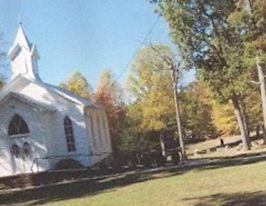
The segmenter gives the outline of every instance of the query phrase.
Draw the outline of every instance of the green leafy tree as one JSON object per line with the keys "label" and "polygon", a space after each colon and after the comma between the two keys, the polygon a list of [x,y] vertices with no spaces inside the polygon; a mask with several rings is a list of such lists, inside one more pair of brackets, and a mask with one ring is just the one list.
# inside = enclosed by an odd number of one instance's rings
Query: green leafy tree
{"label": "green leafy tree", "polygon": [[143,142],[139,146],[147,151],[157,139],[157,145],[159,142],[159,138],[170,132],[174,138],[176,129],[173,87],[172,78],[172,72],[169,68],[169,63],[165,61],[165,57],[172,59],[173,55],[172,51],[167,46],[161,45],[151,45],[140,50],[137,54],[132,64],[132,65],[128,80],[128,88],[130,95],[131,103],[127,113],[127,118],[131,123],[128,131],[130,134],[132,142]]}
{"label": "green leafy tree", "polygon": [[[266,0],[236,0],[236,6],[234,12],[232,12],[228,19],[231,24],[236,28],[236,30],[244,43],[245,54],[243,57],[243,61],[245,65],[250,71],[250,73],[254,73],[255,68],[257,70],[258,84],[260,87],[262,106],[262,111],[264,123],[264,127],[266,128],[266,85],[265,81],[266,49]],[[264,133],[264,142],[266,145],[266,136]]]}
{"label": "green leafy tree", "polygon": [[239,133],[237,122],[237,121],[234,114],[234,108],[231,102],[225,103],[220,103],[214,100],[213,102],[212,100],[212,121],[217,131],[219,136],[225,136]]}
{"label": "green leafy tree", "polygon": [[172,39],[180,51],[180,55],[184,61],[185,67],[197,69],[199,78],[209,87],[217,101],[222,102],[227,102],[231,101],[233,105],[241,135],[244,150],[249,149],[249,144],[247,128],[247,119],[243,102],[243,97],[246,90],[246,69],[243,64],[243,59],[239,57],[244,55],[243,46],[242,42],[234,27],[229,24],[227,20],[229,16],[235,9],[235,2],[232,0],[225,1],[215,0],[179,0],[175,1],[169,0],[154,0],[159,6],[159,11],[163,16],[170,26]]}
{"label": "green leafy tree", "polygon": [[60,86],[67,90],[72,92],[77,95],[84,98],[90,99],[92,91],[92,88],[85,77],[78,71],[76,71],[68,80],[60,84]]}
{"label": "green leafy tree", "polygon": [[248,89],[248,94],[245,99],[246,111],[248,117],[249,123],[248,122],[249,127],[249,131],[254,131],[254,129],[258,126],[262,126],[263,124],[263,119],[261,103],[261,95],[259,90],[254,86]]}
{"label": "green leafy tree", "polygon": [[212,118],[212,98],[209,90],[201,83],[199,81],[190,83],[187,87],[183,88],[180,94],[181,98],[181,102],[182,120],[185,132],[186,132],[186,138],[190,137],[192,141],[198,141],[203,140],[207,138],[215,138],[217,134],[216,133],[216,129],[213,123]]}
{"label": "green leafy tree", "polygon": [[[150,47],[147,47],[139,51],[132,65],[132,68],[129,75],[128,84],[129,91],[131,94],[134,101],[134,107],[138,108],[141,115],[141,122],[140,127],[144,130],[150,130],[159,131],[167,127],[170,122],[173,121],[173,112],[174,106],[172,87],[172,79],[171,72],[166,64],[158,53]],[[169,48],[165,46],[159,45],[155,46],[161,53],[166,54],[171,56],[172,54]]]}
{"label": "green leafy tree", "polygon": [[142,123],[142,114],[139,107],[134,104],[129,104],[127,108],[124,120],[122,126],[122,137],[119,146],[121,151],[127,151],[135,153],[142,153],[148,151],[152,148],[154,147],[154,142],[157,142],[155,141],[151,141],[151,140],[149,132],[151,131],[143,130],[143,129],[141,125]]}

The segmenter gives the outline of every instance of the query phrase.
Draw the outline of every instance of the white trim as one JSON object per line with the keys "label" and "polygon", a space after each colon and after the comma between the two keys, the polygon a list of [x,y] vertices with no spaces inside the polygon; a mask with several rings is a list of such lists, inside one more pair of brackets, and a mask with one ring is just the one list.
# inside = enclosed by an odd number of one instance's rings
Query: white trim
{"label": "white trim", "polygon": [[48,105],[45,105],[41,103],[35,101],[28,97],[17,93],[11,92],[10,91],[7,95],[2,98],[0,98],[0,103],[2,102],[6,102],[11,98],[17,99],[22,102],[26,104],[28,104],[40,110],[40,111],[44,110],[45,111],[50,111],[55,112],[56,110],[56,109]]}
{"label": "white trim", "polygon": [[30,133],[27,133],[23,134],[19,134],[13,135],[9,135],[9,137],[13,139],[13,138],[17,138],[30,137]]}

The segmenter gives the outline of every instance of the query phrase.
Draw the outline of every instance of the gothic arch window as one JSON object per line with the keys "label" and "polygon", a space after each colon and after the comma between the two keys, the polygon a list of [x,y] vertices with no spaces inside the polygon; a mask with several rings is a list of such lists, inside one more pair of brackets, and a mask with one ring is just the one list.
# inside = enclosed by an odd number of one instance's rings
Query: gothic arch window
{"label": "gothic arch window", "polygon": [[11,120],[9,124],[8,133],[9,136],[23,134],[28,134],[30,132],[27,124],[23,118],[17,114],[15,114]]}
{"label": "gothic arch window", "polygon": [[66,137],[67,148],[69,152],[76,151],[75,141],[74,137],[73,126],[71,119],[67,116],[64,121],[65,139]]}

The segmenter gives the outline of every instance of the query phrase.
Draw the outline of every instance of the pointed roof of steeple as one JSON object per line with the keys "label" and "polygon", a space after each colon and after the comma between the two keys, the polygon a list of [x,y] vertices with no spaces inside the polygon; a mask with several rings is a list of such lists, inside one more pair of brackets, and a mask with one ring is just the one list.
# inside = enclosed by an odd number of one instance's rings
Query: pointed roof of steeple
{"label": "pointed roof of steeple", "polygon": [[38,70],[38,66],[37,61],[39,58],[39,56],[36,45],[32,44],[28,39],[22,26],[22,24],[19,24],[15,39],[8,53],[8,56],[10,60],[11,63],[12,75],[11,79],[20,74],[22,74],[32,78],[33,79],[39,79]]}
{"label": "pointed roof of steeple", "polygon": [[30,50],[31,44],[29,40],[28,41],[27,35],[26,35],[21,22],[20,24],[19,22],[19,26],[15,40],[15,42],[16,42],[22,46],[25,46],[29,48]]}
{"label": "pointed roof of steeple", "polygon": [[31,44],[29,40],[28,39],[27,35],[26,35],[21,22],[20,24],[19,22],[19,27],[17,31],[17,32],[12,48],[13,48],[18,45],[22,47],[24,47],[28,49],[29,51],[31,48]]}

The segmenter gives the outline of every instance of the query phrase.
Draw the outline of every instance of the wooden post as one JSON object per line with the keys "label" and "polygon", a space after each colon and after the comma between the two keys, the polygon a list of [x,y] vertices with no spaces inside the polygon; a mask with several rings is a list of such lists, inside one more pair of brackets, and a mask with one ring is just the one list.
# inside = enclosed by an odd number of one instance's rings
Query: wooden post
{"label": "wooden post", "polygon": [[187,159],[186,155],[185,146],[183,138],[182,127],[180,115],[179,94],[178,96],[178,85],[177,70],[174,66],[172,69],[173,79],[174,98],[176,119],[176,120],[178,132],[179,142],[181,150],[181,161],[185,161]]}

